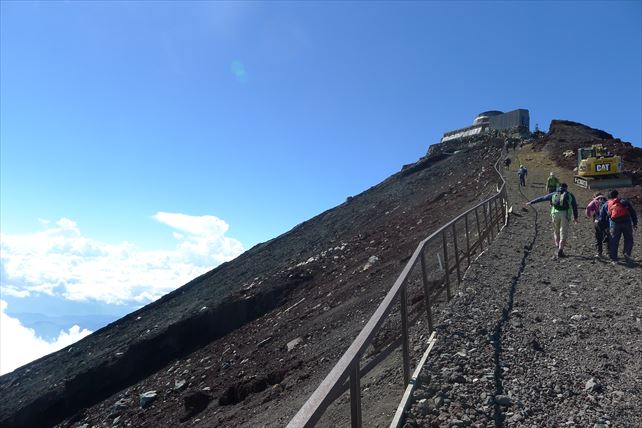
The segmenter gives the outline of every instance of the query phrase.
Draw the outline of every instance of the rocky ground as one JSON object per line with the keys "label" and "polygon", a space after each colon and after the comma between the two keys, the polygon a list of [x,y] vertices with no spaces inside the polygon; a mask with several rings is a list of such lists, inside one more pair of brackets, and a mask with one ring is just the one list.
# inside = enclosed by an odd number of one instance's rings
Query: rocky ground
{"label": "rocky ground", "polygon": [[[514,214],[493,245],[470,267],[461,290],[443,315],[437,328],[439,339],[421,376],[421,385],[414,394],[413,404],[406,420],[406,427],[497,426],[532,427],[642,427],[642,285],[641,228],[635,234],[634,262],[612,265],[607,259],[594,257],[591,221],[581,214],[579,225],[574,225],[568,257],[554,261],[549,209],[545,203],[522,210],[523,202],[544,193],[543,183],[550,168],[570,183],[571,171],[559,169],[544,152],[534,152],[527,146],[517,153],[518,160],[530,168],[527,188],[519,189],[513,172],[507,171]],[[590,199],[590,191],[572,187],[582,209]]]}
{"label": "rocky ground", "polygon": [[[353,340],[399,274],[418,242],[451,218],[494,192],[497,180],[492,166],[504,141],[489,137],[438,146],[427,156],[379,184],[270,241],[257,246],[155,302],[67,348],[0,377],[0,425],[4,427],[45,426],[74,427],[285,426]],[[593,258],[588,220],[574,228],[570,258],[551,262],[550,227],[544,204],[522,213],[514,170],[507,173],[515,215],[490,249],[471,266],[458,296],[449,304],[443,301],[434,313],[439,322],[439,339],[407,423],[411,426],[493,424],[536,426],[603,424],[614,426],[635,426],[640,400],[640,238],[638,231],[634,265],[613,265]],[[388,426],[403,391],[398,350],[361,381],[365,426]],[[547,150],[535,152],[526,146],[515,161],[525,163],[531,171],[526,196],[538,195],[550,168],[570,183],[572,172],[554,163]],[[319,426],[349,426],[348,396],[344,395],[329,409]],[[366,359],[374,356],[398,334],[393,315]],[[421,355],[428,332],[421,320],[413,332],[411,346],[415,363]],[[411,293],[411,318],[423,313],[422,299]],[[576,189],[581,204],[588,200],[588,191]]]}
{"label": "rocky ground", "polygon": [[627,190],[627,195],[634,203],[642,205],[642,150],[633,146],[629,143],[621,140],[602,130],[596,129],[574,122],[562,120],[553,120],[550,125],[548,133],[543,135],[532,147],[534,151],[544,151],[554,162],[556,166],[569,171],[577,167],[577,149],[581,147],[589,147],[595,144],[600,144],[607,148],[613,154],[621,156],[625,169],[632,177],[636,186]]}
{"label": "rocky ground", "polygon": [[[96,332],[80,342],[30,364],[0,378],[0,425],[5,426],[177,426],[181,424],[201,426],[282,426],[294,415],[360,330],[396,278],[419,241],[448,220],[451,215],[479,202],[494,191],[497,179],[492,166],[499,154],[501,140],[485,138],[445,146],[447,152],[423,158],[376,186],[302,224],[282,236],[256,247],[140,310]],[[376,398],[384,404],[379,419],[389,420],[396,407],[399,395],[388,383],[399,371],[399,364],[381,367],[371,385],[382,385]],[[329,414],[333,421],[345,421],[344,405]]]}

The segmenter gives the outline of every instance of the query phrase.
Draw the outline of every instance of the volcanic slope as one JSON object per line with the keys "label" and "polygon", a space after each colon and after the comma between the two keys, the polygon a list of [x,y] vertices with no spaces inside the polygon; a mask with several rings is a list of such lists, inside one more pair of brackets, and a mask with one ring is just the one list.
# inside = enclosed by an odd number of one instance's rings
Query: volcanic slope
{"label": "volcanic slope", "polygon": [[[294,414],[353,339],[384,296],[419,241],[450,218],[494,192],[497,180],[492,164],[498,158],[502,140],[480,137],[443,146],[439,154],[424,157],[376,186],[319,215],[275,239],[254,247],[237,258],[199,277],[175,291],[58,352],[42,358],[0,378],[0,423],[3,427],[66,426],[112,426],[114,419],[119,426],[176,426],[183,422],[204,426],[282,426]],[[157,394],[143,410],[139,404],[140,393],[154,390]]]}
{"label": "volcanic slope", "polygon": [[635,187],[627,189],[627,198],[638,204],[642,204],[642,149],[635,147],[630,143],[621,140],[604,131],[590,127],[580,123],[564,120],[553,120],[550,125],[549,130],[538,143],[533,146],[534,151],[544,151],[555,162],[556,166],[564,170],[571,170],[577,166],[577,149],[581,147],[589,147],[596,144],[601,144],[614,154],[621,156],[625,169],[631,174]]}
{"label": "volcanic slope", "polygon": [[[592,219],[585,218],[584,208],[590,200],[592,191],[571,186],[570,190],[577,197],[580,223],[571,226],[571,235],[565,258],[555,259],[549,204],[543,203],[522,209],[525,202],[545,193],[544,184],[550,170],[565,182],[572,183],[573,172],[557,165],[558,157],[548,157],[549,150],[528,146],[508,155],[529,168],[526,188],[520,188],[514,171],[505,171],[509,187],[509,197],[513,210],[508,227],[504,228],[494,243],[470,268],[458,294],[441,314],[437,330],[439,339],[421,375],[422,383],[414,394],[415,399],[406,420],[408,427],[462,426],[549,427],[642,427],[642,401],[642,258],[641,253],[642,227],[636,231],[632,262],[613,264],[606,258],[595,257]],[[619,190],[623,196],[639,194],[639,187]],[[588,128],[582,125],[578,140]]]}

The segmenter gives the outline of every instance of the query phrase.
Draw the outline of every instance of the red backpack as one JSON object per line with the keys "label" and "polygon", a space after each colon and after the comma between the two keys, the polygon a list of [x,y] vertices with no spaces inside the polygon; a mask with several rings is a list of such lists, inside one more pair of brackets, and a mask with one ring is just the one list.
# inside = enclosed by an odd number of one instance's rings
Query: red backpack
{"label": "red backpack", "polygon": [[630,216],[629,210],[628,210],[627,206],[623,204],[619,198],[615,198],[608,201],[608,212],[611,219],[615,221],[624,219]]}

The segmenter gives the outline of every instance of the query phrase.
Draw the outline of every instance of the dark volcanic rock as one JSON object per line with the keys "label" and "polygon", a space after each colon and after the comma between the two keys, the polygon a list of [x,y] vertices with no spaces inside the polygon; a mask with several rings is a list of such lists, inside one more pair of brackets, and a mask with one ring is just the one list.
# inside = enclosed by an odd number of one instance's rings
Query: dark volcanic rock
{"label": "dark volcanic rock", "polygon": [[547,136],[555,138],[563,138],[569,141],[579,141],[584,142],[594,140],[614,140],[613,136],[605,131],[590,127],[580,123],[566,120],[552,120]]}
{"label": "dark volcanic rock", "polygon": [[181,423],[191,418],[204,410],[209,404],[212,400],[212,397],[208,394],[202,391],[197,391],[186,394],[183,398],[185,413],[180,419]]}
{"label": "dark volcanic rock", "polygon": [[[560,166],[571,170],[577,167],[577,149],[581,147],[589,147],[594,144],[601,144],[608,148],[611,152],[622,157],[625,169],[633,176],[635,187],[626,189],[620,194],[639,204],[642,203],[642,148],[634,147],[631,143],[623,141],[602,130],[592,128],[577,122],[562,120],[553,120],[550,125],[549,130],[538,143],[533,146],[533,150],[540,150],[545,149],[553,160]],[[567,151],[574,152],[574,156],[566,157],[562,154]]]}

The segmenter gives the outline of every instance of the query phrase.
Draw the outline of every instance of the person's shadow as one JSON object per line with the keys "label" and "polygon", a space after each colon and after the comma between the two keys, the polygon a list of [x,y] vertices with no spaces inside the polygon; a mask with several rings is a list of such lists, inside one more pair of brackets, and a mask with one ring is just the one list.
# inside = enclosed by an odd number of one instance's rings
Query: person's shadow
{"label": "person's shadow", "polygon": [[641,269],[642,267],[642,263],[639,261],[631,259],[627,260],[629,261],[620,261],[620,263],[628,267],[636,269]]}
{"label": "person's shadow", "polygon": [[[637,260],[632,259],[626,260],[622,258],[617,260],[617,265],[623,266],[628,268],[637,269],[642,269],[642,262]],[[578,259],[586,260],[588,261],[593,260],[597,262],[601,263],[605,265],[611,264],[611,259],[607,256],[601,258],[597,258],[582,256],[568,256]]]}

